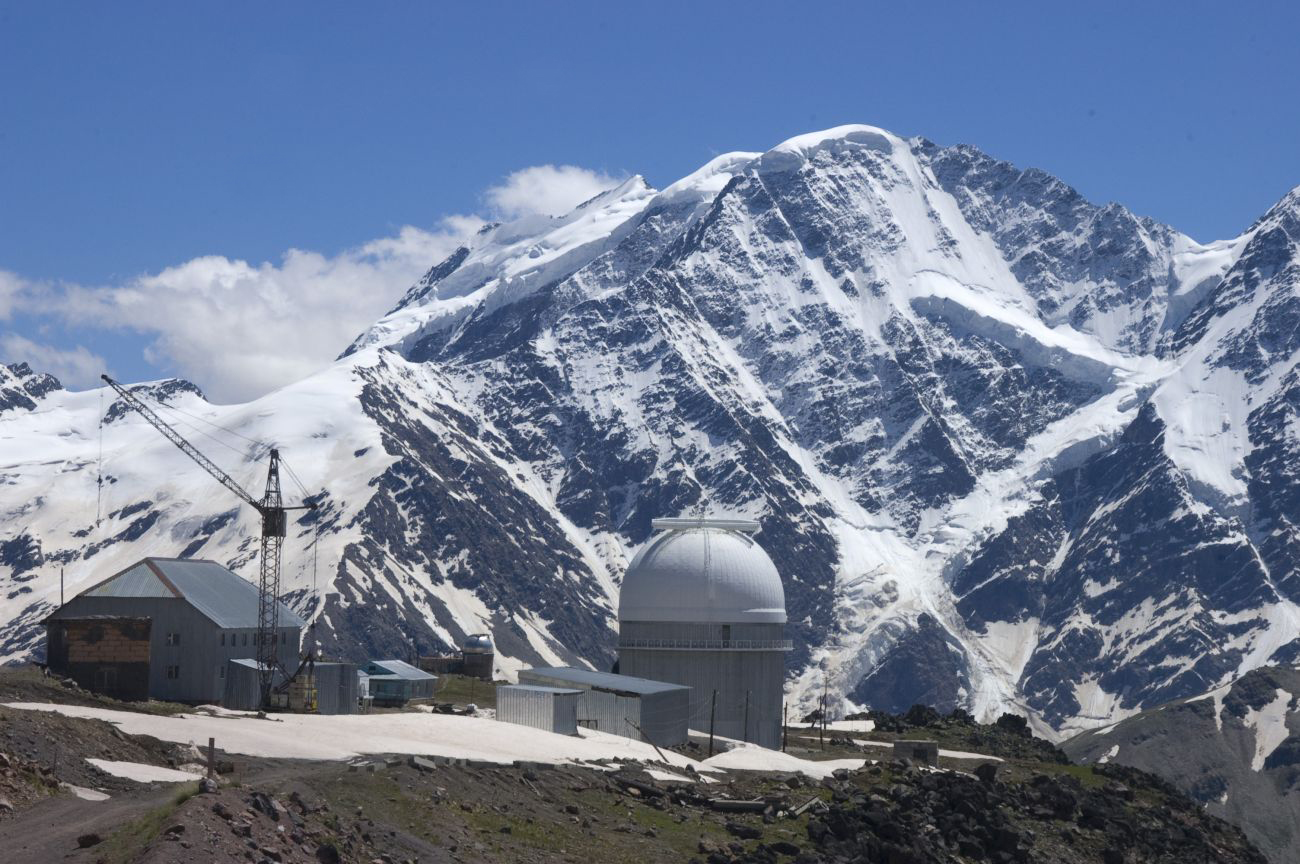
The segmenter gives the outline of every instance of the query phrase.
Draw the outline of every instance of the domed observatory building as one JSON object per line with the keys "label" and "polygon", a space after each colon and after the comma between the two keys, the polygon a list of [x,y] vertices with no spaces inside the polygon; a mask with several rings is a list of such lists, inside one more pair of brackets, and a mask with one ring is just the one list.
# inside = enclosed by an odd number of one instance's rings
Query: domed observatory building
{"label": "domed observatory building", "polygon": [[620,674],[690,686],[689,728],[707,732],[713,711],[715,734],[772,748],[780,747],[785,655],[792,645],[785,637],[786,616],[783,587],[773,562],[751,536],[760,529],[757,522],[706,518],[653,520],[655,535],[632,559],[621,586],[619,609],[620,632],[618,653]]}

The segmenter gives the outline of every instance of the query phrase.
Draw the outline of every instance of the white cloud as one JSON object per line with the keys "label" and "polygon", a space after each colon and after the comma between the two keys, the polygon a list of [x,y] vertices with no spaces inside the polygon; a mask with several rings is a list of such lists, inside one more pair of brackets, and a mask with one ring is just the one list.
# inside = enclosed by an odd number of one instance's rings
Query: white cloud
{"label": "white cloud", "polygon": [[10,318],[28,287],[28,283],[17,275],[0,269],[0,320],[6,320]]}
{"label": "white cloud", "polygon": [[[376,239],[332,257],[292,248],[278,262],[255,264],[218,255],[201,256],[161,271],[107,286],[34,283],[0,269],[0,321],[19,311],[32,318],[56,319],[69,327],[143,333],[145,359],[164,370],[195,381],[216,402],[246,401],[311,374],[327,365],[394,304],[413,283],[485,223],[476,214],[446,216],[434,232],[406,226],[393,236]],[[483,194],[495,218],[511,219],[536,215],[560,215],[619,182],[618,178],[570,165],[542,165],[516,171]],[[9,358],[29,360],[34,368],[49,370],[73,387],[93,384],[105,361],[81,347],[61,349],[11,333],[0,342]]]}
{"label": "white cloud", "polygon": [[73,389],[86,389],[98,383],[98,376],[107,367],[104,359],[79,345],[69,350],[38,343],[22,335],[10,332],[0,335],[0,358],[9,363],[26,361],[36,372],[50,372],[67,387]]}
{"label": "white cloud", "polygon": [[396,236],[378,239],[331,257],[292,248],[278,262],[255,265],[222,256],[203,256],[117,286],[94,288],[67,286],[60,288],[54,303],[61,318],[74,326],[134,330],[154,336],[145,350],[146,360],[197,382],[215,402],[245,401],[308,375],[326,366],[431,266],[446,257],[482,221],[462,218],[436,233],[406,226]]}
{"label": "white cloud", "polygon": [[484,195],[486,201],[502,219],[513,219],[531,215],[561,216],[567,213],[579,204],[618,184],[620,179],[603,173],[570,165],[557,166],[548,164],[526,168],[512,173],[499,184],[488,189]]}

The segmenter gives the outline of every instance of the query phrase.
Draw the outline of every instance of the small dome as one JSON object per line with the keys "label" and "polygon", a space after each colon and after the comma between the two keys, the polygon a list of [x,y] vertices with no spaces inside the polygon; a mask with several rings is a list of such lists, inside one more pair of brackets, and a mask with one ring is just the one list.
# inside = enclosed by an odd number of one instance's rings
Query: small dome
{"label": "small dome", "polygon": [[462,653],[469,653],[490,654],[494,651],[492,642],[487,634],[476,634],[468,637],[462,647]]}
{"label": "small dome", "polygon": [[750,535],[758,529],[758,523],[715,519],[667,519],[652,522],[657,534],[638,551],[627,569],[620,592],[619,621],[734,623],[786,623],[783,586],[773,562]]}

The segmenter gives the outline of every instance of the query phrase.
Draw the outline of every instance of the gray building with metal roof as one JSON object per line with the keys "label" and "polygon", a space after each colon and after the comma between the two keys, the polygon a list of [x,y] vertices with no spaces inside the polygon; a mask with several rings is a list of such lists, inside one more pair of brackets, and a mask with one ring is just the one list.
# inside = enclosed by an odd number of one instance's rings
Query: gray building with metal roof
{"label": "gray building with metal roof", "polygon": [[[47,656],[54,672],[70,675],[88,689],[106,692],[120,691],[118,676],[129,669],[140,669],[138,656],[129,668],[115,622],[148,619],[148,631],[147,694],[150,698],[193,703],[218,703],[223,699],[228,660],[255,656],[258,624],[258,588],[212,560],[147,558],[91,587],[61,606],[47,620]],[[279,605],[279,628],[274,637],[281,664],[290,671],[298,667],[301,634],[306,622],[286,606]],[[86,621],[100,623],[87,628]]]}
{"label": "gray building with metal roof", "polygon": [[433,699],[437,677],[400,659],[370,661],[362,671],[368,683],[368,696],[376,706],[400,706],[413,702],[427,702]]}
{"label": "gray building with metal roof", "polygon": [[578,689],[582,691],[577,704],[577,721],[580,726],[669,747],[685,743],[688,736],[689,687],[631,676],[569,667],[550,667],[520,670],[519,684]]}

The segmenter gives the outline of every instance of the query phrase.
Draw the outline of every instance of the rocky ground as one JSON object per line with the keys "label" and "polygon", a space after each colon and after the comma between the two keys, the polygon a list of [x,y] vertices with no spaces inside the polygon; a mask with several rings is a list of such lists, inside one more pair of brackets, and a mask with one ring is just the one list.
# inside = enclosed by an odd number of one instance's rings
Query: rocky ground
{"label": "rocky ground", "polygon": [[[167,765],[186,758],[188,748],[120,735],[107,723],[18,711],[0,713],[0,749],[10,767],[0,770],[9,788],[35,791],[9,796],[10,808],[0,812],[0,846],[17,861],[128,862],[476,862],[697,861],[703,864],[848,862],[1053,862],[1089,864],[1164,862],[1264,862],[1240,832],[1149,774],[1115,765],[1078,766],[1012,719],[981,726],[959,712],[945,717],[920,708],[904,716],[874,715],[878,732],[825,734],[806,727],[789,728],[789,750],[807,759],[875,758],[859,771],[840,771],[823,781],[776,773],[728,772],[711,784],[654,780],[640,763],[613,765],[610,771],[538,765],[450,764],[407,757],[373,758],[356,765],[229,757],[228,771],[206,792],[196,784],[140,784],[95,774],[82,757],[92,756]],[[942,758],[937,769],[892,759],[887,748],[853,743],[897,737],[934,739],[947,749],[1001,758]],[[34,698],[59,683],[11,680],[14,674],[0,670],[0,696],[10,699],[15,685]],[[105,801],[79,800],[60,781],[110,793]]]}
{"label": "rocky ground", "polygon": [[1239,825],[1274,864],[1292,864],[1300,859],[1300,669],[1290,666],[1264,666],[1198,698],[1173,702],[1135,715],[1112,726],[1089,731],[1061,744],[1073,760],[1081,764],[1120,764],[1155,773],[1188,795],[1208,812]]}

